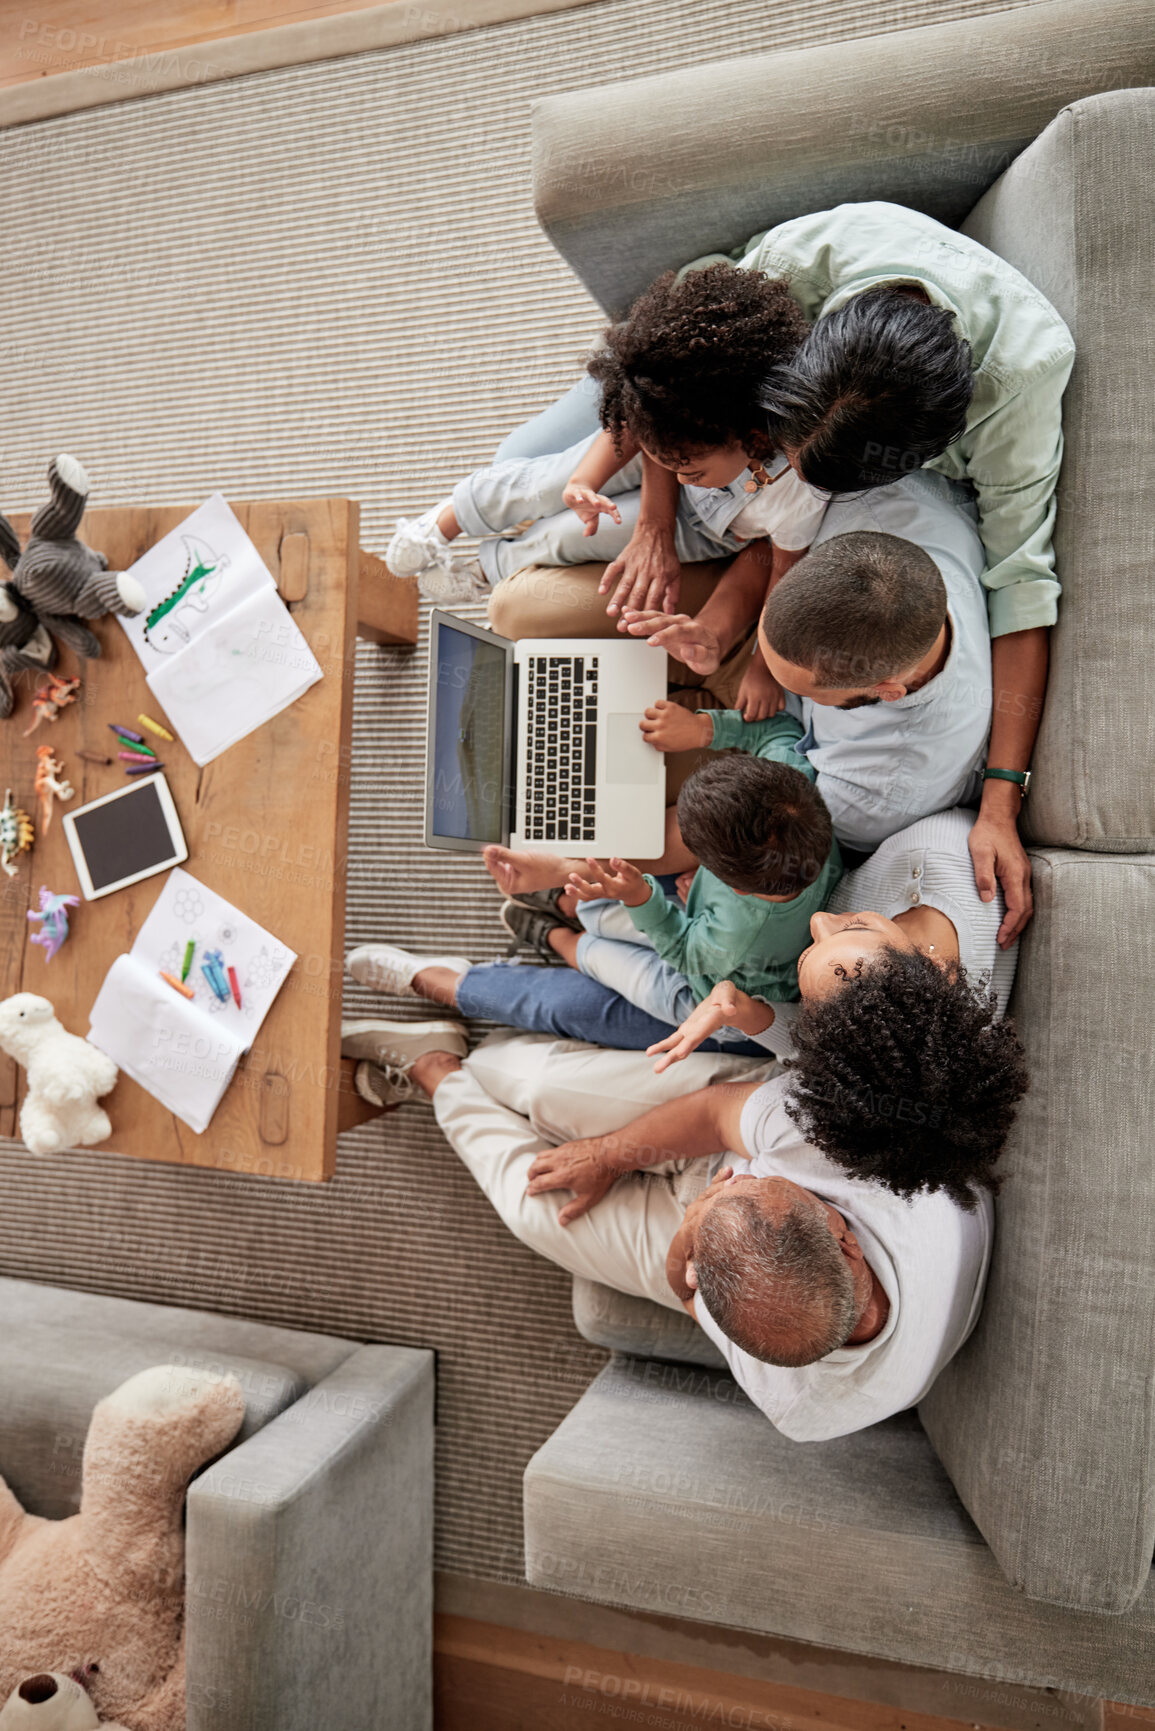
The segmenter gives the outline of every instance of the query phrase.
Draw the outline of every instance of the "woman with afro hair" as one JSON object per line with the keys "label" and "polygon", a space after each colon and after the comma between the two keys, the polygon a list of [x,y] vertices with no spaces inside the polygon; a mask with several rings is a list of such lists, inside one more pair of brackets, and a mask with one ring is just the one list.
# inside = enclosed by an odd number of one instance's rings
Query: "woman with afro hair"
{"label": "woman with afro hair", "polygon": [[999,950],[1000,896],[985,904],[975,888],[966,841],[974,814],[957,808],[915,823],[884,842],[866,863],[845,874],[824,911],[811,918],[812,945],[798,958],[799,1005],[769,1005],[721,983],[674,1034],[650,1048],[663,1067],[686,1056],[720,1027],[738,1028],[755,1043],[785,1058],[790,1083],[787,1110],[806,1138],[848,1172],[882,1183],[902,1196],[940,1189],[965,1207],[973,1206],[976,1191],[999,1189],[996,1165],[1028,1081],[1022,1047],[1005,1013],[1018,949]]}
{"label": "woman with afro hair", "polygon": [[[646,512],[643,477],[661,472],[675,497],[674,544],[679,561],[692,565],[736,555],[731,571],[747,562],[762,594],[808,549],[829,498],[796,473],[767,431],[757,389],[769,366],[789,360],[806,337],[808,325],[784,283],[721,263],[679,279],[670,272],[640,296],[625,320],[610,326],[588,364],[589,379],[600,386],[600,430],[551,455],[500,460],[465,477],[443,501],[415,519],[401,519],[384,556],[394,574],[417,576],[423,593],[440,603],[475,598],[527,566],[560,567],[617,560]],[[747,720],[762,720],[780,706],[781,698],[755,647],[735,702]],[[591,635],[617,613],[622,597],[596,603],[594,626],[574,623],[574,635]],[[459,556],[452,546],[461,534],[482,540],[477,559]],[[668,577],[661,603],[675,607],[681,576]],[[605,596],[611,584],[603,578],[596,594]]]}

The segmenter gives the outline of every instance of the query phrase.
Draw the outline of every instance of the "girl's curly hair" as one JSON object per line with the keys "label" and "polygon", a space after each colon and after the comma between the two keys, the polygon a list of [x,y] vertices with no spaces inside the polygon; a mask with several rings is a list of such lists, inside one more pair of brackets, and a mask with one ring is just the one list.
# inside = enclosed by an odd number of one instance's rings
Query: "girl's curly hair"
{"label": "girl's curly hair", "polygon": [[971,981],[961,963],[939,966],[925,954],[888,948],[866,965],[861,960],[840,989],[822,1000],[805,1002],[793,1032],[796,1055],[787,1065],[791,1078],[786,1110],[808,1140],[854,1176],[876,1180],[905,1198],[919,1191],[945,1191],[959,1206],[973,1210],[978,1189],[996,1193],[1001,1181],[993,1172],[1014,1118],[1015,1106],[1029,1086],[1024,1052],[1010,1020],[998,1020],[995,993]]}
{"label": "girl's curly hair", "polygon": [[612,434],[619,449],[625,433],[654,454],[677,461],[697,451],[739,443],[749,447],[752,432],[759,431],[757,457],[769,456],[775,447],[765,432],[767,418],[758,394],[770,369],[793,358],[810,328],[784,281],[721,263],[678,276],[668,271],[637,299],[626,318],[605,330],[603,344],[588,360],[588,373],[602,385],[601,423]]}

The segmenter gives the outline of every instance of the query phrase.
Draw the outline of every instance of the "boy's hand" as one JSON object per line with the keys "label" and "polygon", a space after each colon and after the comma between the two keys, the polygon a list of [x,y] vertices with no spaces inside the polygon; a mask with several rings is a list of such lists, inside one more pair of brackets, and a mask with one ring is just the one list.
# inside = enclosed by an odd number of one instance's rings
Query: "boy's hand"
{"label": "boy's hand", "polygon": [[692,712],[666,699],[662,699],[646,711],[639,725],[646,742],[660,751],[673,752],[695,749],[709,746],[713,738],[713,724],[709,716]]}
{"label": "boy's hand", "polygon": [[586,862],[589,873],[588,880],[571,873],[567,885],[581,902],[608,899],[619,901],[628,906],[640,906],[651,898],[651,888],[642,874],[633,864],[614,857],[605,866],[591,858]]}
{"label": "boy's hand", "polygon": [[596,533],[601,513],[610,516],[616,524],[621,524],[621,513],[612,501],[585,484],[570,480],[563,492],[563,500],[566,506],[580,518],[585,526],[583,533],[588,537]]}
{"label": "boy's hand", "polygon": [[751,998],[727,980],[718,983],[674,1033],[647,1049],[647,1055],[658,1056],[654,1069],[658,1075],[688,1055],[723,1027],[737,1027],[749,1035],[763,1033],[775,1020],[773,1008]]}
{"label": "boy's hand", "polygon": [[753,655],[739,687],[737,698],[737,707],[747,723],[768,719],[781,711],[785,705],[785,696],[782,688],[769,671],[759,649],[755,647]]}
{"label": "boy's hand", "polygon": [[588,1138],[543,1151],[532,1162],[528,1176],[527,1195],[538,1195],[561,1189],[570,1189],[575,1193],[574,1200],[563,1205],[559,1211],[559,1224],[566,1226],[587,1212],[601,1200],[622,1172],[604,1157],[602,1138]]}
{"label": "boy's hand", "polygon": [[722,658],[720,645],[716,633],[690,616],[628,608],[623,611],[623,625],[630,635],[648,638],[653,646],[663,649],[697,674],[707,675],[717,670]]}

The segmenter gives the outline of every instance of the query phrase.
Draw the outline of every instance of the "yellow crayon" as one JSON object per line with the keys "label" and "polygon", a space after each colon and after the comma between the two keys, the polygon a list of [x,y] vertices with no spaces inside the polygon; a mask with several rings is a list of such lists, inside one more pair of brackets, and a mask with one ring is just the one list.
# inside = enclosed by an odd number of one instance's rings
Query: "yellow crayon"
{"label": "yellow crayon", "polygon": [[145,714],[141,713],[137,718],[140,723],[155,734],[170,742],[174,740],[174,736],[165,728]]}

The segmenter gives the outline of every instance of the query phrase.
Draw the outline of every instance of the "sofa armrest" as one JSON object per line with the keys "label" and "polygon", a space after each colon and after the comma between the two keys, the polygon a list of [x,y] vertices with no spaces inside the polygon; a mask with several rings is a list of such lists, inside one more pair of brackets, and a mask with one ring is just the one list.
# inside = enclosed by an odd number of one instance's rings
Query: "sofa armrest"
{"label": "sofa armrest", "polygon": [[433,1354],[416,1348],[363,1346],[264,1429],[217,1461],[189,1487],[187,1518],[188,1731],[315,1731],[321,1725],[340,1724],[343,1731],[421,1731],[431,1725],[433,1429]]}

